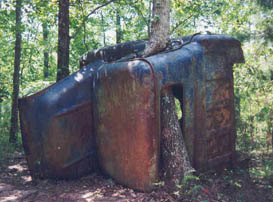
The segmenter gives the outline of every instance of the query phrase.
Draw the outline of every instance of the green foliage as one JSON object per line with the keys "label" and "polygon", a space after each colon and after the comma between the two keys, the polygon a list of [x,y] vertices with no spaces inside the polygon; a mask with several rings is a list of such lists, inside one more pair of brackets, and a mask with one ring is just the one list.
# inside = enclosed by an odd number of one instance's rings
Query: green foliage
{"label": "green foliage", "polygon": [[22,86],[22,89],[20,93],[20,97],[24,97],[29,96],[51,85],[55,82],[54,80],[48,81],[41,81],[43,80],[40,81],[28,82],[27,86]]}
{"label": "green foliage", "polygon": [[[254,168],[251,168],[250,170],[250,174],[254,177],[261,180],[264,179],[266,184],[269,188],[273,189],[272,183],[273,179],[273,160],[269,158],[265,158],[267,159],[262,159],[262,160],[261,164]],[[262,156],[261,158],[263,158]]]}
{"label": "green foliage", "polygon": [[244,151],[261,152],[268,152],[271,147],[271,140],[273,120],[272,121],[273,109],[273,87],[271,79],[271,74],[273,61],[271,48],[263,45],[260,43],[254,42],[256,43],[245,43],[245,53],[246,63],[241,65],[237,65],[234,69],[235,93],[237,103],[236,107],[237,119],[238,147]]}
{"label": "green foliage", "polygon": [[0,135],[1,139],[5,140],[8,136],[10,116],[10,101],[9,99],[5,99],[1,102],[0,109]]}
{"label": "green foliage", "polygon": [[16,150],[20,149],[22,147],[20,147],[22,143],[20,135],[19,136],[17,144],[9,144],[9,135],[10,117],[10,100],[6,98],[4,99],[3,99],[0,105],[0,161],[1,159],[3,154],[10,153],[12,153]]}
{"label": "green foliage", "polygon": [[181,104],[179,100],[175,98],[176,111],[178,120],[182,118],[182,113]]}

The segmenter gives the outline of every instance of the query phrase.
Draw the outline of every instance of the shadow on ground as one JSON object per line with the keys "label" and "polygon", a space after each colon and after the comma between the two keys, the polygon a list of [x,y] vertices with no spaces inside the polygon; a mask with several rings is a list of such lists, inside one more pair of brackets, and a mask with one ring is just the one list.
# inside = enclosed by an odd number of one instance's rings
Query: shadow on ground
{"label": "shadow on ground", "polygon": [[[18,154],[8,156],[4,158],[0,158],[0,202],[14,201],[57,202],[83,201],[84,202],[94,201],[107,202],[115,201],[124,202],[137,201],[141,202],[164,201],[200,201],[204,202],[217,201],[235,201],[258,202],[273,201],[272,186],[270,182],[260,181],[250,177],[248,170],[239,168],[230,171],[226,170],[219,174],[212,173],[201,174],[198,176],[192,176],[187,178],[182,185],[178,185],[176,190],[170,191],[169,187],[162,184],[164,183],[158,183],[157,188],[151,193],[141,193],[117,184],[112,180],[106,178],[99,174],[92,174],[81,178],[77,180],[65,181],[44,180],[42,181],[32,181],[26,163],[22,154]],[[255,160],[251,163],[255,166]]]}

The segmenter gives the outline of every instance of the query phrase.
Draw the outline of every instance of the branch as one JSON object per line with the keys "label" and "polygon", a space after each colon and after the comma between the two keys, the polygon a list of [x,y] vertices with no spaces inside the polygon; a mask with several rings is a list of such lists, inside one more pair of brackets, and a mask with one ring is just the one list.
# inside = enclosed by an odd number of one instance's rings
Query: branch
{"label": "branch", "polygon": [[130,1],[125,1],[127,2],[129,6],[133,7],[143,19],[147,26],[149,26],[149,23],[146,18],[143,14],[139,8],[140,7],[138,7],[134,4],[137,2],[133,2],[129,0]]}
{"label": "branch", "polygon": [[[84,33],[83,38],[83,42],[85,46],[87,52],[89,50],[88,45],[86,43],[86,24],[87,23],[83,22],[83,31]],[[83,17],[84,15],[84,10],[82,2],[81,1],[80,6],[82,14]]]}
{"label": "branch", "polygon": [[86,21],[89,17],[89,16],[93,14],[98,10],[103,7],[104,7],[113,2],[117,0],[110,0],[110,1],[104,4],[97,7],[92,11],[85,17],[80,25],[75,32],[70,38],[71,39],[76,38],[74,37],[78,34],[82,27],[85,23]]}
{"label": "branch", "polygon": [[175,27],[171,30],[170,35],[172,35],[175,30],[181,25],[191,18],[192,16],[193,18],[193,14],[190,15],[190,16],[182,21],[181,21],[175,25]]}

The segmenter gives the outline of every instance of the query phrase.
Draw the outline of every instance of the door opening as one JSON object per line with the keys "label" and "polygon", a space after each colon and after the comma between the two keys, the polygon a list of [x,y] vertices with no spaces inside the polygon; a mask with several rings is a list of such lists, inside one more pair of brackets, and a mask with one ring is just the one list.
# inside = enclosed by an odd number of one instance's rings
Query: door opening
{"label": "door opening", "polygon": [[185,114],[182,112],[184,112],[183,107],[183,88],[182,84],[176,84],[171,87],[172,89],[173,94],[175,98],[176,112],[179,122],[180,126],[183,136],[185,135],[184,132],[184,126],[183,121],[185,117],[184,118]]}

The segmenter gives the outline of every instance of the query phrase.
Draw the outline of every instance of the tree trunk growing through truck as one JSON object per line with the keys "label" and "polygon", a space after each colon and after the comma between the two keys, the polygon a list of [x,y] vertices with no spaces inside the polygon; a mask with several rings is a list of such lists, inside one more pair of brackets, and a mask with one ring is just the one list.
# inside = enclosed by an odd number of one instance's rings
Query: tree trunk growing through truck
{"label": "tree trunk growing through truck", "polygon": [[170,0],[153,0],[152,20],[151,33],[148,44],[144,51],[144,56],[147,56],[152,55],[165,49],[167,45],[168,39],[169,41],[170,31]]}
{"label": "tree trunk growing through truck", "polygon": [[183,137],[182,131],[177,115],[175,102],[173,92],[171,87],[164,89],[161,93],[161,107],[160,105],[161,111],[161,151],[162,161],[161,159],[162,167],[163,177],[166,182],[167,183],[174,186],[180,183],[184,175],[192,171],[193,169],[190,163],[185,143]]}
{"label": "tree trunk growing through truck", "polygon": [[[184,175],[189,172],[193,170],[192,166],[191,166],[180,126],[176,112],[176,110],[173,92],[171,86],[161,92],[161,151],[162,161],[162,168],[163,178],[165,181],[167,183],[174,186],[182,181]],[[170,35],[170,0],[153,0],[152,21],[151,35],[148,43],[144,51],[143,58],[157,53],[164,50],[167,46]]]}

